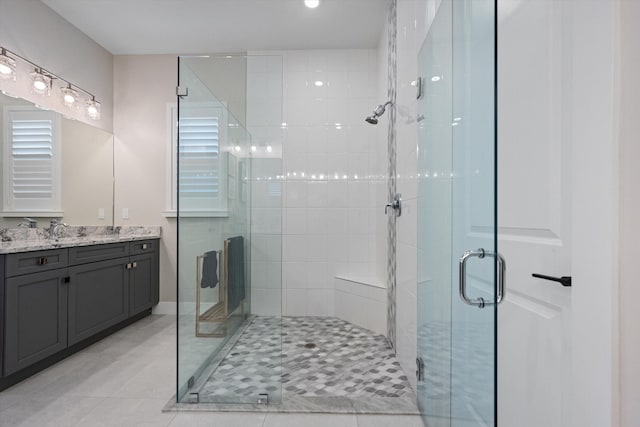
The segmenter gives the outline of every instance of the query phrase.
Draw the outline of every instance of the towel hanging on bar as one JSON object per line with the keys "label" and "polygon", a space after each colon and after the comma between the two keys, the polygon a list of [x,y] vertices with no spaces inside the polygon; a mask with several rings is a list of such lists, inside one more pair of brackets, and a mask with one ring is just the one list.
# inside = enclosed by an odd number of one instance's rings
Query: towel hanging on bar
{"label": "towel hanging on bar", "polygon": [[200,284],[201,288],[208,288],[206,287],[214,288],[218,285],[219,281],[217,272],[218,268],[217,251],[209,251],[204,254],[201,283]]}
{"label": "towel hanging on bar", "polygon": [[245,277],[244,240],[242,236],[238,236],[228,239],[227,263],[228,273],[227,281],[228,285],[228,309],[229,313],[233,312],[245,298]]}

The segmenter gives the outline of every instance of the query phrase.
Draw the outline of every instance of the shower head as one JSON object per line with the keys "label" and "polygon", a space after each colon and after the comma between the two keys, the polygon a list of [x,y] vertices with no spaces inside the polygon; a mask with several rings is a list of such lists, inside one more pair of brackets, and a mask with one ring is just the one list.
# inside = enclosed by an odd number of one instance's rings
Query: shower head
{"label": "shower head", "polygon": [[382,116],[384,113],[388,105],[392,105],[392,101],[389,101],[384,104],[378,105],[373,111],[373,115],[366,117],[365,121],[368,123],[373,124],[378,124],[378,117]]}

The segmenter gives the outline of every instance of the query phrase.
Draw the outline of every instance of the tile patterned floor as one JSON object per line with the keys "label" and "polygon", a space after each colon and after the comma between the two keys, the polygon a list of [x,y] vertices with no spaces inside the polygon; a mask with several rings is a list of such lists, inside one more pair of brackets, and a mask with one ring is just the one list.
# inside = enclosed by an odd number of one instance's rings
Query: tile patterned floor
{"label": "tile patterned floor", "polygon": [[493,343],[487,332],[492,326],[478,322],[459,322],[452,324],[432,320],[419,325],[418,353],[422,355],[426,367],[424,381],[418,383],[419,394],[423,397],[422,408],[429,415],[441,415],[453,412],[461,424],[465,420],[491,419],[493,412],[493,378],[494,354]]}
{"label": "tile patterned floor", "polygon": [[254,403],[259,393],[268,393],[273,401],[292,395],[308,397],[345,397],[367,399],[374,397],[399,398],[414,394],[411,387],[385,337],[337,318],[315,317],[256,317],[228,353],[200,390],[200,402],[225,402],[225,397],[250,398]]}
{"label": "tile patterned floor", "polygon": [[210,412],[187,413],[162,412],[163,407],[175,392],[176,364],[176,316],[152,315],[112,335],[51,367],[0,393],[0,427],[104,426],[125,427],[129,426],[166,427],[186,426],[193,427],[218,425],[228,427],[281,427],[294,426],[317,427],[330,425],[336,427],[424,427],[419,416],[342,414],[301,414]]}

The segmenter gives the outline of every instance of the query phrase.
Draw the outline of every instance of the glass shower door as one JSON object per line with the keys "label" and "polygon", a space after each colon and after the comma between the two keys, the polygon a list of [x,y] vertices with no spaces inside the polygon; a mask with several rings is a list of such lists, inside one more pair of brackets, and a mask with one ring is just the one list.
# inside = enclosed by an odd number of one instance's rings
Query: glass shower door
{"label": "glass shower door", "polygon": [[427,426],[438,427],[496,426],[496,367],[496,322],[497,304],[503,295],[504,263],[497,253],[496,222],[496,167],[495,0],[443,0],[417,59],[424,92],[418,102],[419,153],[418,246],[418,365],[419,370],[418,393],[419,405]]}
{"label": "glass shower door", "polygon": [[[262,187],[253,185],[253,170],[263,173],[268,165],[274,177],[280,174],[280,160],[266,154],[259,138],[255,138],[246,130],[248,103],[242,95],[247,87],[247,57],[243,55],[216,57],[179,57],[179,93],[175,119],[177,123],[175,154],[178,158],[173,171],[176,187],[178,234],[178,362],[177,399],[178,403],[243,404],[280,403],[282,394],[281,337],[281,308],[278,303],[265,307],[264,288],[270,286],[271,295],[279,304],[281,283],[280,260],[280,235],[270,233],[258,221],[270,214],[274,222],[280,222],[280,210],[276,207],[266,213],[259,201],[265,198]],[[270,267],[268,278],[250,275],[256,265]],[[279,192],[268,201],[275,206],[279,206]],[[253,201],[260,196],[256,208]]]}

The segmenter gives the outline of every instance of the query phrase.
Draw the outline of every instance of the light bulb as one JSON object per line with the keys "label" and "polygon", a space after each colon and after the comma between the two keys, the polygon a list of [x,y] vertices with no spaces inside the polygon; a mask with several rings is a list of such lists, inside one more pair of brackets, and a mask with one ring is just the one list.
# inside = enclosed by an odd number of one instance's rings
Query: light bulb
{"label": "light bulb", "polygon": [[16,62],[11,58],[7,56],[5,48],[1,50],[0,57],[0,78],[5,79],[9,79],[16,80]]}
{"label": "light bulb", "polygon": [[87,116],[92,119],[95,120],[100,120],[101,115],[100,111],[101,107],[100,103],[95,100],[95,97],[92,97],[92,99],[86,101],[86,108]]}
{"label": "light bulb", "polygon": [[78,92],[71,88],[71,84],[68,87],[60,89],[63,95],[63,104],[67,107],[72,108],[77,107],[78,103]]}
{"label": "light bulb", "polygon": [[50,91],[52,79],[51,77],[43,73],[41,69],[36,69],[34,72],[30,73],[32,81],[32,88],[34,93],[42,95],[48,96],[50,95]]}

